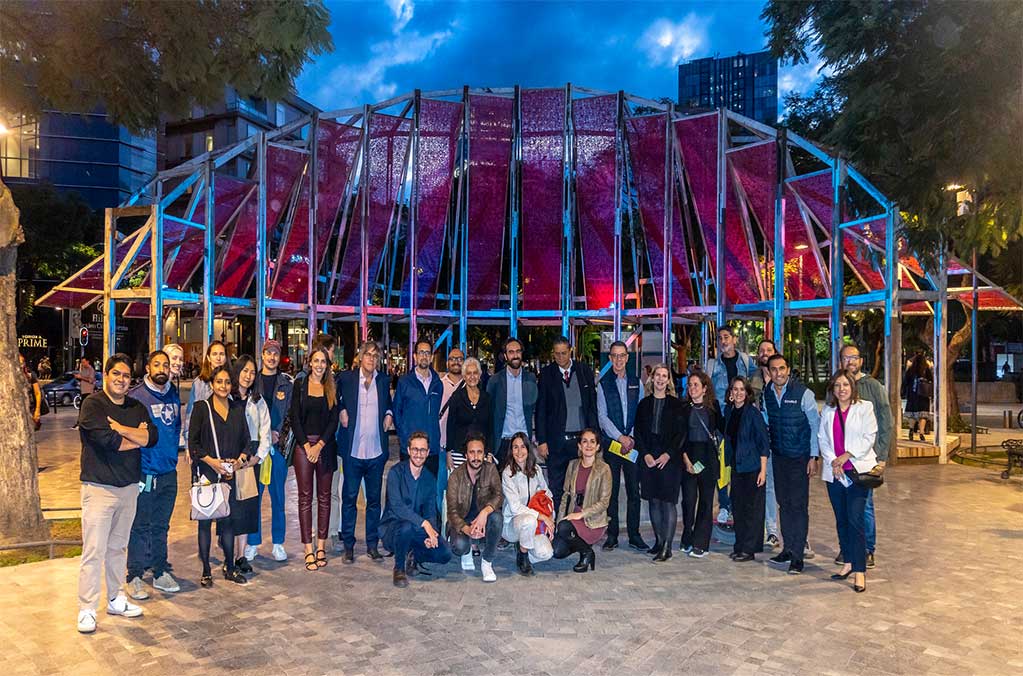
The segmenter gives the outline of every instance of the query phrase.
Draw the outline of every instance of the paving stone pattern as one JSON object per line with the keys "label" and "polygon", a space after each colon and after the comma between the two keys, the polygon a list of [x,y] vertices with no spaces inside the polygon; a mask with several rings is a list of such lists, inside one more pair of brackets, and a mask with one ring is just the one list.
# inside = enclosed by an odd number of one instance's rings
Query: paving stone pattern
{"label": "paving stone pattern", "polygon": [[[833,517],[822,484],[813,482],[810,540],[817,553],[802,576],[789,576],[764,562],[733,564],[721,543],[702,561],[678,555],[660,566],[628,548],[598,555],[594,573],[572,573],[572,560],[539,564],[537,577],[525,579],[514,573],[514,552],[498,553],[495,585],[461,573],[456,560],[426,581],[416,577],[405,591],[391,586],[391,559],[377,564],[366,557],[360,541],[353,566],[332,557],[327,568],[311,573],[302,568],[294,508],[289,511],[288,563],[258,557],[250,584],[242,588],[216,577],[213,589],[199,589],[195,526],[187,517],[185,465],[172,529],[170,553],[182,592],[169,596],[151,589],[143,618],[129,619],[98,614],[99,631],[86,637],[75,631],[78,559],[56,560],[0,570],[0,648],[7,674],[243,674],[466,674],[567,675],[612,674],[1018,674],[1023,672],[1023,492],[1019,477],[1003,483],[995,471],[957,466],[901,466],[890,471],[887,485],[875,494],[879,523],[878,567],[868,573],[868,593],[854,594],[849,583],[830,581],[836,546]],[[41,484],[44,508],[74,507],[78,501],[78,437],[52,416],[40,436]],[[296,502],[293,476],[288,484],[289,505]],[[269,506],[263,510],[269,533]]]}

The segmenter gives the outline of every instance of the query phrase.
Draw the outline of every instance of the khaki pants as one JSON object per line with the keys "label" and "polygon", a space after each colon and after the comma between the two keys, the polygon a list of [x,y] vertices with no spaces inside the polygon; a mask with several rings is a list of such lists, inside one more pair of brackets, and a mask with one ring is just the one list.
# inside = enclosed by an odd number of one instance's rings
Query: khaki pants
{"label": "khaki pants", "polygon": [[108,599],[116,598],[126,571],[127,548],[136,511],[139,490],[137,484],[121,487],[83,483],[81,489],[83,543],[79,579],[79,601],[81,609],[97,610],[100,598],[102,578],[105,574]]}

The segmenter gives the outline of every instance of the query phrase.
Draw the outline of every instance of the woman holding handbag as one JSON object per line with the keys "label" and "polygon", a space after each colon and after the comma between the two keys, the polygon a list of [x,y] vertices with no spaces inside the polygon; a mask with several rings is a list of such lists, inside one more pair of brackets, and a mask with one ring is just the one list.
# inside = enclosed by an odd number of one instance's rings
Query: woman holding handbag
{"label": "woman holding handbag", "polygon": [[[841,369],[833,375],[828,386],[828,401],[821,415],[818,439],[822,461],[821,477],[827,484],[829,497],[835,514],[841,554],[845,562],[840,573],[832,575],[832,579],[842,580],[854,575],[853,589],[858,593],[866,590],[866,562],[865,511],[868,489],[863,485],[878,462],[873,448],[878,430],[872,403],[859,399],[856,379]],[[860,475],[869,475],[861,480]]]}
{"label": "woman holding handbag", "polygon": [[[336,433],[340,408],[328,352],[322,348],[315,348],[309,355],[309,375],[294,384],[290,418],[296,442],[292,457],[298,491],[299,529],[305,552],[305,567],[310,572],[327,565],[326,551],[331,505],[332,476],[337,469]],[[314,491],[314,482],[317,507],[317,539],[315,555],[312,542],[312,506]]]}
{"label": "woman holding handbag", "polygon": [[[266,402],[253,388],[257,375],[255,359],[248,355],[243,355],[236,360],[231,369],[232,383],[232,400],[244,403],[246,419],[251,441],[247,461],[235,470],[239,507],[243,514],[235,519],[235,552],[244,552],[247,535],[258,531],[260,515],[257,480],[261,463],[265,462],[272,446],[270,412]],[[236,559],[236,565],[242,573],[252,573],[251,561],[243,555]]]}
{"label": "woman holding handbag", "polygon": [[[210,380],[212,393],[209,398],[196,404],[191,413],[188,442],[195,482],[230,482],[232,486],[229,498],[230,514],[217,519],[217,534],[224,557],[223,572],[225,579],[243,585],[248,581],[237,568],[235,562],[235,519],[243,528],[246,510],[240,507],[234,486],[234,472],[247,462],[251,439],[245,415],[244,403],[230,401],[232,384],[231,375],[226,366],[219,366],[212,371]],[[200,583],[201,587],[212,587],[212,580],[209,559],[212,536],[212,519],[198,520],[198,548],[203,567]]]}
{"label": "woman holding handbag", "polygon": [[653,562],[664,562],[672,557],[672,544],[677,524],[677,504],[679,498],[683,471],[680,444],[682,433],[681,422],[683,405],[676,396],[670,368],[665,364],[655,365],[645,385],[646,395],[638,404],[634,426],[641,493],[642,497],[647,500],[656,542],[647,553],[655,554]]}
{"label": "woman holding handbag", "polygon": [[[535,575],[531,564],[549,560],[553,554],[551,540],[554,530],[552,493],[547,485],[543,472],[538,465],[526,433],[518,432],[509,440],[510,452],[501,474],[502,481],[504,526],[502,535],[507,542],[517,544],[517,567],[520,574],[527,577]],[[546,513],[530,507],[530,503],[538,493],[545,495],[551,509]],[[538,533],[539,528],[545,532]]]}
{"label": "woman holding handbag", "polygon": [[720,469],[718,449],[718,441],[723,430],[723,420],[720,414],[711,380],[707,373],[701,371],[691,374],[687,382],[687,397],[682,408],[681,424],[682,428],[681,450],[684,469],[681,485],[683,520],[683,531],[680,548],[691,557],[702,558],[707,555],[711,539],[713,509]]}

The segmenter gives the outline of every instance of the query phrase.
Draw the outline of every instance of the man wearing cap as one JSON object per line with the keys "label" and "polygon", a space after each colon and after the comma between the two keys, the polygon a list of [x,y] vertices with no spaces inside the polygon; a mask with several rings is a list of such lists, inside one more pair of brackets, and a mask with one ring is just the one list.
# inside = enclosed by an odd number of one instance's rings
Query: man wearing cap
{"label": "man wearing cap", "polygon": [[[280,342],[268,339],[263,345],[261,372],[254,385],[255,391],[266,400],[270,412],[272,445],[270,452],[262,462],[271,462],[269,487],[272,515],[272,557],[279,562],[288,559],[283,546],[286,530],[285,507],[285,485],[288,467],[281,450],[281,430],[291,402],[293,381],[289,375],[279,372],[281,349]],[[262,541],[262,518],[257,521],[257,530],[247,536],[247,545],[244,553],[246,560],[252,561],[258,553],[258,548]],[[261,507],[265,485],[258,481],[258,503]]]}

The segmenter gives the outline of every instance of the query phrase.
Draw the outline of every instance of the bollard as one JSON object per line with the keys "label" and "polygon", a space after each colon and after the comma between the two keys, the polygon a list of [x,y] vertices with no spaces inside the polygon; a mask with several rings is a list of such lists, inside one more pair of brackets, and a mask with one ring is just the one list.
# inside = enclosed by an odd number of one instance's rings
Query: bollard
{"label": "bollard", "polygon": [[1011,410],[1003,410],[1003,429],[1011,429],[1013,425],[1013,418]]}

